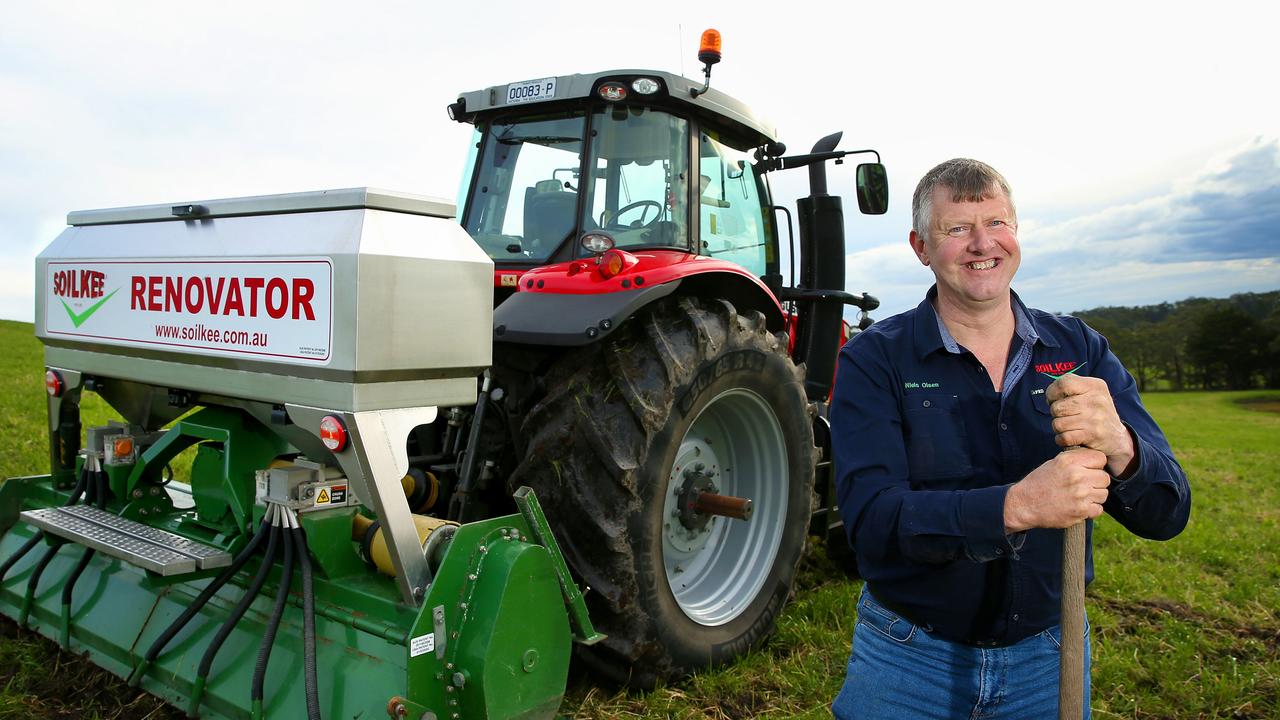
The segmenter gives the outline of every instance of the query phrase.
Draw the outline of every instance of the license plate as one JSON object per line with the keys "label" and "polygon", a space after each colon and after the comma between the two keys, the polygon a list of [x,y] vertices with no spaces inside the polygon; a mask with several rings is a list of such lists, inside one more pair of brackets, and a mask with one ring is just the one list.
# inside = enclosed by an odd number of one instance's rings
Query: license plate
{"label": "license plate", "polygon": [[555,95],[556,77],[547,78],[510,84],[507,89],[506,104],[515,104],[552,99]]}

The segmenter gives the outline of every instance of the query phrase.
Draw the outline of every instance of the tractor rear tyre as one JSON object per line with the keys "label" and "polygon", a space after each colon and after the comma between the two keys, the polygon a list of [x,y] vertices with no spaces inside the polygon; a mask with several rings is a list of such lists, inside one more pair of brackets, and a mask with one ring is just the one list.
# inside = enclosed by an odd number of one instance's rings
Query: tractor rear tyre
{"label": "tractor rear tyre", "polygon": [[[586,663],[608,679],[639,687],[732,661],[770,633],[789,594],[804,547],[814,480],[814,441],[801,370],[788,358],[784,340],[769,333],[759,312],[740,315],[729,302],[682,297],[664,301],[627,322],[605,341],[570,352],[556,361],[545,377],[546,394],[530,411],[522,424],[526,450],[511,485],[530,485],[538,492],[567,560],[590,589],[586,596],[594,623],[609,638],[579,651]],[[703,492],[751,500],[753,513],[745,520],[702,513],[692,507]]]}

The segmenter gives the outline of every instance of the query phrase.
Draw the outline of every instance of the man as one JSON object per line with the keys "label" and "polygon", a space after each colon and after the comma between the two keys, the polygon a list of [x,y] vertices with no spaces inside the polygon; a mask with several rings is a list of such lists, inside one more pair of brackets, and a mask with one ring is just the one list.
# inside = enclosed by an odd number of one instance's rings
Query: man
{"label": "man", "polygon": [[[1102,337],[1078,320],[1026,308],[1010,286],[1021,260],[1011,188],[999,173],[979,161],[959,159],[940,164],[921,179],[914,196],[911,247],[937,280],[918,308],[879,322],[853,338],[841,352],[831,414],[840,509],[866,583],[859,604],[847,679],[832,708],[837,718],[1056,718],[1057,698],[1062,529],[1106,512],[1134,534],[1153,539],[1170,539],[1185,527],[1190,509],[1189,485],[1164,436],[1142,405],[1134,383]],[[1092,579],[1092,552],[1087,553],[1086,579]],[[1088,271],[1083,264],[1061,269],[1062,273]],[[1086,689],[1088,685],[1088,627],[1086,623]]]}

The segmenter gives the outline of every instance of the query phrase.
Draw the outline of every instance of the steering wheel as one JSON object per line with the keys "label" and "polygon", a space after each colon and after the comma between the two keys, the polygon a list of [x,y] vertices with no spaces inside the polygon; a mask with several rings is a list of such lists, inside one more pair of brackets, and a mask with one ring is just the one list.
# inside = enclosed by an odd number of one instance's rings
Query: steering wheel
{"label": "steering wheel", "polygon": [[[662,204],[654,200],[645,199],[631,203],[619,209],[604,226],[603,229],[629,229],[646,227],[657,221],[661,216]],[[619,218],[626,213],[636,209],[641,209],[640,216],[637,220],[629,224],[621,222]],[[652,220],[645,222],[645,216],[650,205],[658,212]]]}

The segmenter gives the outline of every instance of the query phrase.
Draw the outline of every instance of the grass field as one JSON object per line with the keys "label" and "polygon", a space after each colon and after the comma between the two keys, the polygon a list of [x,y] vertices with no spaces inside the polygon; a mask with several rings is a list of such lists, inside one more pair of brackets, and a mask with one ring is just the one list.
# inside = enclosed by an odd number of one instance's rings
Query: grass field
{"label": "grass field", "polygon": [[[1166,544],[1139,540],[1105,517],[1096,528],[1097,579],[1090,587],[1088,605],[1094,632],[1093,714],[1095,718],[1280,718],[1280,411],[1280,392],[1153,394],[1145,401],[1166,431],[1193,484],[1192,520],[1183,534]],[[574,718],[829,718],[828,704],[843,678],[858,584],[844,579],[816,546],[806,559],[795,597],[781,618],[774,638],[736,665],[647,693],[628,693],[595,684],[589,677],[575,675],[563,712]],[[180,714],[134,693],[110,676],[5,620],[0,622],[0,718],[178,718]],[[47,456],[40,350],[27,323],[0,322],[0,430],[7,441],[0,455],[0,478],[46,470]],[[101,421],[110,413],[92,397],[84,404],[88,420]]]}

